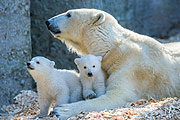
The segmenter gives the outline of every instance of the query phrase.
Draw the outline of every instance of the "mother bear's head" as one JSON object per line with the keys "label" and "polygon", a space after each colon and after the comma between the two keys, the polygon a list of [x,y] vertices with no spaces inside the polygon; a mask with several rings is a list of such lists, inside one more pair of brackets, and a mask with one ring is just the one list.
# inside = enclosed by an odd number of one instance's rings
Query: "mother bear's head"
{"label": "mother bear's head", "polygon": [[70,10],[64,13],[58,15],[46,21],[46,24],[49,30],[53,35],[54,37],[59,39],[66,44],[68,48],[74,51],[78,54],[80,55],[91,54],[103,56],[110,48],[112,44],[111,42],[117,40],[117,36],[116,34],[115,36],[113,32],[117,33],[117,30],[112,30],[115,29],[119,25],[117,21],[114,17],[107,13],[103,11],[94,9],[73,9],[75,10]]}

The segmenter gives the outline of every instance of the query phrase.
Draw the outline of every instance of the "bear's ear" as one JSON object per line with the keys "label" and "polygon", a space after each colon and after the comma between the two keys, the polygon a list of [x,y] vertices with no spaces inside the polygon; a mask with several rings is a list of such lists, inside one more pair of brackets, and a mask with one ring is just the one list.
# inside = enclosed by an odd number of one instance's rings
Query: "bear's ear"
{"label": "bear's ear", "polygon": [[52,61],[50,63],[50,67],[54,67],[55,63],[56,62]]}
{"label": "bear's ear", "polygon": [[102,56],[97,56],[99,61],[101,62],[102,60]]}
{"label": "bear's ear", "polygon": [[80,58],[76,58],[74,61],[76,65],[79,65],[80,62]]}
{"label": "bear's ear", "polygon": [[102,24],[105,20],[105,14],[103,13],[99,13],[95,15],[93,19],[93,24],[98,25]]}

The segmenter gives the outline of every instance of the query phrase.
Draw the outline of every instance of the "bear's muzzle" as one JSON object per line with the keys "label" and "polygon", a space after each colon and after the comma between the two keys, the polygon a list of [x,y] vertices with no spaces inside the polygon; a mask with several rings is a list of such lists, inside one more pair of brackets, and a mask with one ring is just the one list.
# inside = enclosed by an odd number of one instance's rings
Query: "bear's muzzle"
{"label": "bear's muzzle", "polygon": [[51,23],[49,20],[45,22],[48,29],[49,30],[54,34],[60,34],[61,32],[58,27],[52,24]]}

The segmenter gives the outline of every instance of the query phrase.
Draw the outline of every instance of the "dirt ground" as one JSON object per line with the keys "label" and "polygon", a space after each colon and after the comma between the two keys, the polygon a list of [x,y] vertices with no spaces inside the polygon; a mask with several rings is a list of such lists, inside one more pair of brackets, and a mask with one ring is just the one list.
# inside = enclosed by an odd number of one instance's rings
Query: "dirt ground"
{"label": "dirt ground", "polygon": [[[180,99],[175,97],[176,98],[163,98],[159,100],[156,100],[152,98],[148,98],[147,100],[142,99],[135,102],[137,103],[129,103],[125,105],[121,108],[110,110],[109,111],[105,110],[100,112],[89,112],[91,113],[82,112],[77,115],[73,117],[69,118],[69,120],[128,120],[132,119],[139,120],[156,120],[154,119],[163,120],[180,120]],[[4,105],[1,109],[7,113],[1,114],[0,115],[0,120],[29,120],[33,119],[38,120],[57,120],[59,119],[55,116],[48,117],[38,118],[36,116],[40,111],[38,101],[38,94],[30,90],[23,90],[22,92],[15,97],[14,98],[14,102],[11,104],[6,106]]]}

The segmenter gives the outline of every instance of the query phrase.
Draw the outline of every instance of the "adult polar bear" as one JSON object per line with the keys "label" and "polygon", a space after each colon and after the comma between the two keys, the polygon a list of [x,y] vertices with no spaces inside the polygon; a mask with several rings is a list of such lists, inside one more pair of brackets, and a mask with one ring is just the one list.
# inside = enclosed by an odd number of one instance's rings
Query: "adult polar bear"
{"label": "adult polar bear", "polygon": [[175,96],[180,97],[180,75],[179,77],[180,69],[180,51],[174,52],[169,49],[162,44],[153,39],[153,38],[135,33],[120,26],[115,18],[106,12],[94,9],[76,9],[74,10],[70,10],[64,13],[54,17],[50,19],[46,22],[48,28],[55,37],[61,40],[66,44],[68,48],[74,50],[79,55],[92,54],[103,57],[102,67],[108,75],[107,86],[107,90],[106,94],[99,97],[95,99],[77,102],[78,103],[67,104],[54,108],[54,113],[60,118],[65,119],[82,111],[98,111],[106,109],[110,109],[120,107],[124,104],[130,101],[135,101],[140,98],[146,98],[147,96],[151,96],[156,98],[167,97],[173,97]]}

